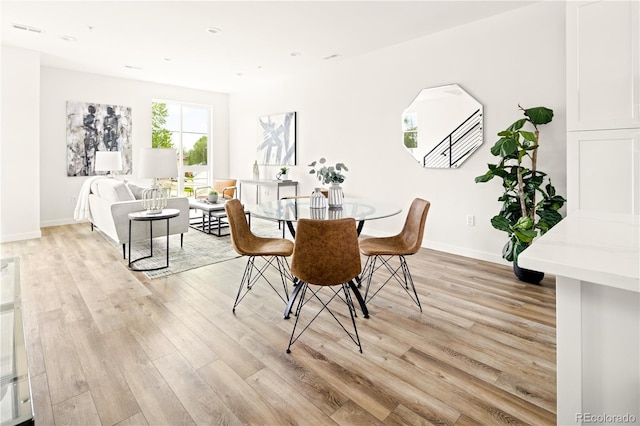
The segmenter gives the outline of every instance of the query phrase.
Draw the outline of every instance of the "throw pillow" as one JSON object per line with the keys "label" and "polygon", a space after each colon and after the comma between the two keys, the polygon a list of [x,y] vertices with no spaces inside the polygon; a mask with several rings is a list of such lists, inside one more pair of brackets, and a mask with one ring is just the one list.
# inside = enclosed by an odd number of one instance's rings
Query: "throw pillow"
{"label": "throw pillow", "polygon": [[127,182],[127,186],[133,195],[135,199],[139,200],[142,199],[142,192],[143,192],[145,188],[137,185],[131,182]]}
{"label": "throw pillow", "polygon": [[130,201],[135,200],[135,197],[124,182],[113,179],[102,179],[96,181],[97,193],[100,197],[108,201],[114,202],[123,201]]}

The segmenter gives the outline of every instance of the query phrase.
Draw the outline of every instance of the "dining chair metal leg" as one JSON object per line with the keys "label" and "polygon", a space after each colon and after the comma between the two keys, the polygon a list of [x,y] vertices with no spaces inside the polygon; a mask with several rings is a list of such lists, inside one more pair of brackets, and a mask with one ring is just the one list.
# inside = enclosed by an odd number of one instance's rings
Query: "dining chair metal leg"
{"label": "dining chair metal leg", "polygon": [[365,300],[362,296],[359,290],[357,285],[355,284],[353,280],[351,280],[348,284],[355,296],[360,306],[363,313],[364,318],[369,318],[369,314],[368,309],[367,309]]}
{"label": "dining chair metal leg", "polygon": [[[233,307],[233,313],[235,309],[253,287],[261,276],[276,293],[285,304],[289,301],[289,295],[287,281],[293,281],[289,271],[289,267],[287,259],[280,256],[262,257],[265,262],[261,267],[256,266],[256,258],[261,256],[249,256]],[[270,266],[275,266],[279,273],[284,295],[282,294],[265,274],[265,272]],[[243,289],[245,290],[243,294]]]}
{"label": "dining chair metal leg", "polygon": [[[296,318],[286,352],[291,353],[291,345],[296,342],[301,335],[307,330],[313,321],[325,310],[329,313],[345,332],[354,343],[358,346],[360,353],[362,353],[362,348],[357,330],[355,319],[356,310],[350,292],[350,283],[345,283],[340,285],[340,289],[336,289],[331,286],[320,286],[314,290],[309,288],[309,283],[299,281],[298,287],[300,287],[298,304],[295,311]],[[336,315],[330,308],[329,305],[336,297],[343,300],[346,304],[348,308],[354,330],[353,333],[348,330]],[[320,309],[309,321],[300,332],[296,336],[296,330],[301,316],[300,314],[304,305],[312,299],[316,299],[321,305]],[[327,301],[320,299],[319,292],[326,287],[333,293]],[[309,297],[306,296],[308,290],[312,291]],[[340,297],[340,292],[344,293],[344,298]]]}
{"label": "dining chair metal leg", "polygon": [[[354,328],[355,338],[343,327],[342,327],[349,336],[358,346],[360,353],[362,353],[362,348],[359,337],[355,320],[355,306],[351,297],[350,292],[350,285],[352,289],[355,288],[354,294],[359,295],[359,292],[352,281],[347,284],[343,284],[342,287],[345,294],[345,298],[347,299],[347,303],[350,308],[351,317],[353,328]],[[365,318],[368,318],[368,312],[365,316]],[[366,309],[363,303],[361,306]]]}
{"label": "dining chair metal leg", "polygon": [[[360,306],[363,313],[364,318],[369,318],[369,313],[364,299],[359,290],[357,285],[352,281],[348,283],[349,287],[354,294]],[[299,292],[301,288],[296,281],[295,277],[293,277],[294,283],[294,289],[288,302],[283,315],[283,319],[289,319],[291,311]],[[354,311],[354,314],[357,318],[357,315]]]}
{"label": "dining chair metal leg", "polygon": [[[400,265],[396,267],[390,263],[391,259],[395,256],[388,256],[378,255],[368,257],[364,267],[362,276],[367,280],[364,298],[365,302],[369,302],[376,294],[381,291],[383,287],[393,279],[396,280],[422,312],[421,304],[409,269],[404,255],[397,255]],[[384,266],[390,274],[388,278],[370,295],[373,273]],[[410,285],[413,294],[408,290]],[[380,263],[376,264],[379,259]]]}
{"label": "dining chair metal leg", "polygon": [[284,311],[283,318],[285,319],[289,319],[292,308],[299,293],[302,289],[303,288],[302,283],[303,282],[297,281],[294,276],[294,288],[287,304]]}

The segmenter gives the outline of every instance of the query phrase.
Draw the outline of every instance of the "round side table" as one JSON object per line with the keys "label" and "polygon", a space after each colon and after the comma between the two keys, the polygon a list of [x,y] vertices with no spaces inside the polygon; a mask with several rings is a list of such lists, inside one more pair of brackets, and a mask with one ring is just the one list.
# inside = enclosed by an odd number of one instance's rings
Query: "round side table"
{"label": "round side table", "polygon": [[[129,213],[128,217],[129,219],[129,244],[128,253],[129,261],[128,266],[130,270],[137,271],[150,271],[168,268],[169,264],[169,219],[179,216],[180,212],[178,209],[164,209],[161,213],[151,214],[144,211]],[[153,257],[153,222],[162,220],[166,220],[166,264],[162,266],[150,268],[134,268],[133,264],[141,260],[148,259]],[[131,258],[131,238],[132,222],[137,221],[149,222],[150,242],[150,254],[133,260]]]}

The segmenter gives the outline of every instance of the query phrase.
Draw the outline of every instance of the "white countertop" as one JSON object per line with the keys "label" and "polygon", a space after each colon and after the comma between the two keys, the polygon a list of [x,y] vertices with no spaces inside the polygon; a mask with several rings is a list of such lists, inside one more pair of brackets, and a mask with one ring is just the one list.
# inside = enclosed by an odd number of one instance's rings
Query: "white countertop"
{"label": "white countertop", "polygon": [[640,216],[586,211],[579,211],[569,215],[519,255],[518,262],[519,266],[548,273],[637,292],[640,292]]}

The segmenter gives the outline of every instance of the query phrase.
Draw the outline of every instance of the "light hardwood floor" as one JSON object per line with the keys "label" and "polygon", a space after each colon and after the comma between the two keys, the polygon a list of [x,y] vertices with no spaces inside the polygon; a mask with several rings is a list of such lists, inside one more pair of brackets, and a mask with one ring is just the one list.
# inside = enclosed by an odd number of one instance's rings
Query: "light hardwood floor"
{"label": "light hardwood floor", "polygon": [[422,314],[399,287],[388,286],[369,303],[370,319],[356,318],[363,349],[362,355],[329,315],[321,315],[292,347],[292,354],[285,353],[294,318],[282,319],[283,305],[270,288],[258,285],[232,314],[232,306],[246,259],[241,258],[153,280],[129,271],[119,249],[114,249],[86,224],[44,228],[42,239],[2,244],[2,257],[20,257],[26,338],[37,425],[182,425],[255,424],[260,425],[467,424],[555,424],[556,387],[555,380],[555,279],[549,275],[539,287],[518,282],[508,267],[425,249],[408,259],[423,307]]}

